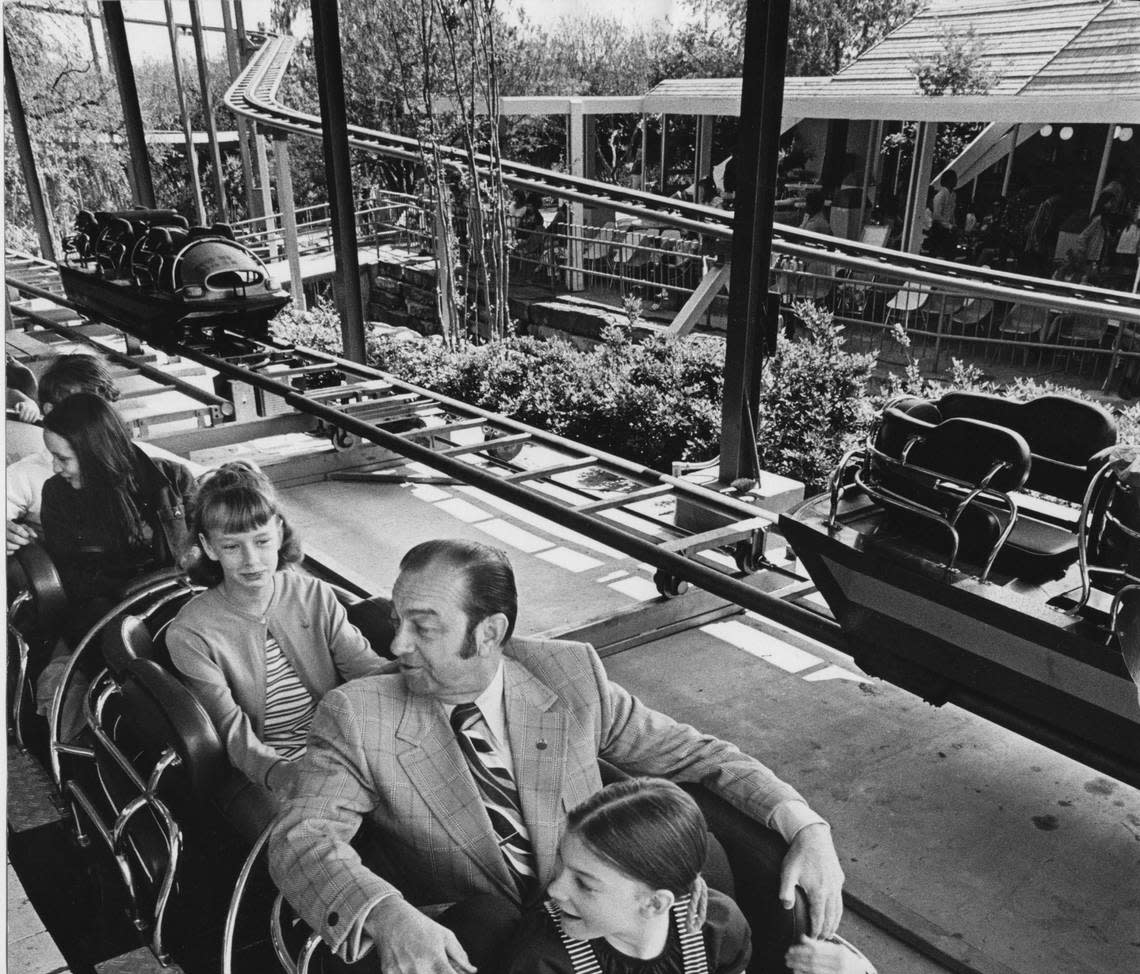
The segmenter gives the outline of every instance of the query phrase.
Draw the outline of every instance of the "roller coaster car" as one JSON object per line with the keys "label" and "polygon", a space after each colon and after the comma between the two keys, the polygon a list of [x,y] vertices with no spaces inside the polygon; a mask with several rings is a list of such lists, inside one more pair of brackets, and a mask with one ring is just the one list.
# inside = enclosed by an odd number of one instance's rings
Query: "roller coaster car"
{"label": "roller coaster car", "polygon": [[221,326],[250,336],[265,337],[270,319],[288,302],[290,296],[271,279],[261,260],[235,239],[229,225],[193,226],[173,210],[134,210],[111,212],[81,211],[76,220],[76,233],[64,238],[65,260],[58,266],[67,297],[93,313],[142,333],[141,337],[155,343],[180,337],[186,330]]}
{"label": "roller coaster car", "polygon": [[855,660],[865,670],[919,694],[935,705],[953,702],[1127,782],[1140,787],[1140,496],[1120,475],[1121,463],[1113,461],[1116,432],[1113,418],[1098,406],[1066,397],[1046,396],[1022,404],[983,394],[951,393],[936,402],[911,398],[896,400],[885,408],[863,447],[846,455],[835,472],[830,489],[781,517],[781,528],[849,638]]}

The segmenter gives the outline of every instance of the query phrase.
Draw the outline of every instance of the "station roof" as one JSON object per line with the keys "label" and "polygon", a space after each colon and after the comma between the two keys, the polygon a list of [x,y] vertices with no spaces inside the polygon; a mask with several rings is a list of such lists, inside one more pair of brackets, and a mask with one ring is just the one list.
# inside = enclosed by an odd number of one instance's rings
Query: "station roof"
{"label": "station roof", "polygon": [[[1140,0],[932,0],[930,5],[831,78],[786,78],[784,100],[784,118],[912,119],[921,121],[1114,122],[1140,120]],[[927,96],[920,94],[910,68],[913,58],[939,50],[944,28],[964,33],[972,27],[983,43],[984,56],[998,79],[987,95]],[[696,114],[739,114],[741,79],[670,79],[653,88],[643,99],[643,111]]]}

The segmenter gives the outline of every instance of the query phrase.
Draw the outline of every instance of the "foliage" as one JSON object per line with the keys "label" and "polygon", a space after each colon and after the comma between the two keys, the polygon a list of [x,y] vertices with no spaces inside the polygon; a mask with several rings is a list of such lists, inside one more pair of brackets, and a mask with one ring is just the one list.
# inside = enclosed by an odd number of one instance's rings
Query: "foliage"
{"label": "foliage", "polygon": [[[846,0],[842,4],[831,0],[792,0],[789,23],[786,73],[791,76],[831,75],[837,72],[917,12],[922,5],[922,0]],[[743,48],[745,21],[748,0],[686,0],[686,6],[703,15],[704,26],[715,25],[739,59]]]}
{"label": "foliage", "polygon": [[[919,91],[926,96],[984,94],[998,81],[998,74],[986,50],[983,39],[978,36],[974,27],[962,31],[940,23],[939,46],[929,54],[913,55],[908,68],[915,78]],[[984,127],[983,123],[950,123],[938,126],[934,155],[934,169],[939,171],[956,158]],[[883,140],[881,150],[884,155],[898,154],[900,161],[905,163],[912,156],[916,130],[914,122],[906,122],[900,132],[887,135]]]}
{"label": "foliage", "polygon": [[843,328],[828,313],[805,301],[794,308],[805,324],[805,336],[794,343],[781,336],[776,353],[765,363],[757,434],[760,468],[804,481],[810,494],[821,488],[844,452],[862,439],[874,415],[866,389],[876,360],[874,355],[847,352],[844,348]]}
{"label": "foliage", "polygon": [[[8,3],[3,10],[5,33],[27,121],[33,152],[57,237],[70,229],[80,208],[118,207],[129,199],[125,166],[126,154],[122,143],[123,127],[113,82],[105,65],[83,56],[82,19],[69,16],[55,17]],[[5,218],[10,244],[38,251],[21,167],[16,164],[17,152],[9,114],[5,111]],[[55,5],[62,11],[79,12],[84,5],[76,0]]]}

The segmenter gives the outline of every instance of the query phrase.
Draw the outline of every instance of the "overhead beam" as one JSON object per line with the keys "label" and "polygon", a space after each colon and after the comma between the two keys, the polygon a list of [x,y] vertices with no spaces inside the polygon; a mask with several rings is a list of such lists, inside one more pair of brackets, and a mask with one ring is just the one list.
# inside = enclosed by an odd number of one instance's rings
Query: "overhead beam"
{"label": "overhead beam", "polygon": [[5,101],[12,127],[25,186],[42,256],[49,260],[55,260],[54,235],[51,217],[45,202],[43,188],[36,163],[7,37],[3,38]]}
{"label": "overhead beam", "polygon": [[121,3],[116,0],[109,0],[102,5],[103,18],[109,44],[109,52],[117,83],[129,148],[132,194],[135,205],[145,208],[155,208],[156,202],[138,96],[126,33]]}

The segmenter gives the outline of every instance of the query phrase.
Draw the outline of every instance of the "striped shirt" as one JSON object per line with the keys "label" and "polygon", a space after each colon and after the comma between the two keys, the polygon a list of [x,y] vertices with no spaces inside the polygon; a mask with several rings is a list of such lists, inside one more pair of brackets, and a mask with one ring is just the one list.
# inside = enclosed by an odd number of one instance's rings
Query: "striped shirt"
{"label": "striped shirt", "polygon": [[293,760],[305,752],[307,736],[315,711],[315,704],[308,691],[301,682],[294,667],[284,655],[276,638],[269,634],[266,643],[266,697],[263,742],[273,747],[284,759]]}

